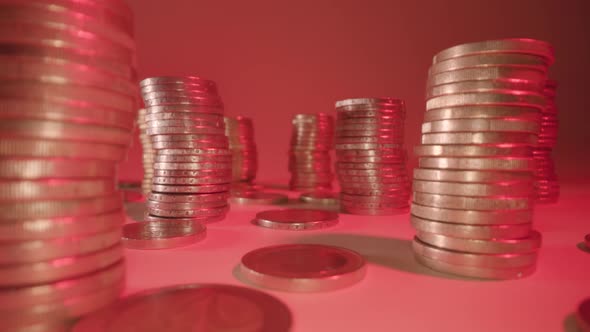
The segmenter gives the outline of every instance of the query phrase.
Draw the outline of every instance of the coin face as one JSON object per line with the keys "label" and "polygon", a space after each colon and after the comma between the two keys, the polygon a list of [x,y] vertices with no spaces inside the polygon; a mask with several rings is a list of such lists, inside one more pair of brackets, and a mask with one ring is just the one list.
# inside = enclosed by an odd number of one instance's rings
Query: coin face
{"label": "coin face", "polygon": [[197,331],[283,332],[290,331],[292,323],[292,316],[287,306],[282,302],[274,297],[253,289],[227,285],[205,284],[191,284],[152,290],[138,293],[122,299],[114,304],[88,316],[76,324],[72,331],[79,332],[112,332],[127,331],[131,328],[143,331],[168,331],[172,332]]}
{"label": "coin face", "polygon": [[366,272],[366,263],[364,258],[356,252],[343,248],[321,245],[302,244],[300,245],[280,245],[261,248],[250,252],[242,257],[240,268],[241,275],[249,281],[259,286],[286,291],[299,292],[309,292],[333,290],[353,285],[363,279]]}
{"label": "coin face", "polygon": [[205,238],[206,234],[206,227],[197,221],[181,221],[171,220],[169,221],[150,221],[130,223],[123,226],[122,242],[125,247],[132,249],[165,249],[189,245],[197,242]]}

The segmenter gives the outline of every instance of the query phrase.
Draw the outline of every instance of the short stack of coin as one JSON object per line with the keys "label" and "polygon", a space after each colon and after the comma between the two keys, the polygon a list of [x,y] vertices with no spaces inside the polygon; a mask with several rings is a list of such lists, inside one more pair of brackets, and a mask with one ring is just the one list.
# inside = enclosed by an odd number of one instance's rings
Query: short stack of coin
{"label": "short stack of coin", "polygon": [[229,140],[229,148],[232,153],[233,173],[232,182],[240,188],[244,185],[251,184],[256,177],[258,165],[257,153],[257,149],[254,137],[254,129],[252,119],[241,116],[236,117],[224,117],[226,134]]}
{"label": "short stack of coin", "polygon": [[299,114],[295,115],[292,121],[293,128],[289,155],[289,170],[291,174],[290,186],[291,190],[298,191],[331,190],[332,186],[333,177],[330,152],[333,148],[334,124],[333,116],[323,113],[315,114]]}
{"label": "short stack of coin", "polygon": [[336,169],[341,190],[341,210],[347,213],[365,215],[391,215],[407,211],[410,191],[406,168],[406,151],[403,145],[405,110],[405,105],[403,101],[395,98],[359,98],[337,101],[336,106],[337,113],[335,146],[336,154]]}
{"label": "short stack of coin", "polygon": [[146,133],[150,136],[155,154],[153,166],[153,178],[152,191],[146,199],[147,210],[146,221],[179,220],[188,220],[206,222],[217,221],[224,218],[229,208],[227,202],[230,187],[232,171],[231,154],[225,130],[223,115],[223,104],[217,92],[216,84],[212,81],[193,76],[185,77],[156,77],[144,79],[140,83],[141,92],[146,108]]}
{"label": "short stack of coin", "polygon": [[141,187],[142,191],[144,195],[148,195],[151,191],[153,174],[153,166],[155,154],[151,141],[150,136],[146,132],[147,127],[146,120],[146,111],[144,108],[139,110],[137,122],[139,130],[139,137],[142,147],[142,160],[144,175]]}
{"label": "short stack of coin", "polygon": [[544,94],[547,100],[547,104],[541,113],[540,130],[538,143],[533,152],[537,167],[535,171],[536,199],[537,203],[555,203],[559,200],[560,188],[552,156],[552,151],[557,142],[558,130],[558,109],[555,102],[557,82],[553,80],[547,80],[544,90]]}
{"label": "short stack of coin", "polygon": [[414,170],[413,197],[411,221],[417,231],[413,246],[417,260],[434,269],[444,272],[477,278],[504,279],[520,278],[534,272],[541,236],[532,229],[535,188],[534,183],[535,161],[532,153],[538,139],[540,118],[546,104],[543,90],[549,65],[554,61],[552,46],[544,42],[527,39],[508,39],[458,45],[442,51],[435,56],[428,76],[425,121],[422,126],[422,145],[416,148],[415,152],[419,158],[419,168]]}
{"label": "short stack of coin", "polygon": [[133,17],[129,8],[121,1],[30,0],[3,2],[0,9],[0,41],[3,45],[0,57],[0,190],[0,331],[65,331],[72,320],[107,305],[118,298],[123,288],[125,271],[121,243],[121,227],[125,220],[121,195],[116,188],[117,164],[125,158],[132,136],[137,108],[137,90],[134,71]]}

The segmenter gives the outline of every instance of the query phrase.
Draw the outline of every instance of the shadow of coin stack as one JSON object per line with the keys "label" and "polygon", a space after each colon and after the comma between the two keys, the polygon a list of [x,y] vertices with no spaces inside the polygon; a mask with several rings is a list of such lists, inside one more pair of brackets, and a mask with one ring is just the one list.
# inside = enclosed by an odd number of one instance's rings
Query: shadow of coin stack
{"label": "shadow of coin stack", "polygon": [[533,153],[536,161],[536,168],[535,172],[536,180],[536,199],[537,203],[546,204],[556,203],[559,199],[560,187],[553,160],[552,151],[557,142],[558,130],[558,109],[555,101],[556,97],[557,82],[553,80],[547,80],[544,90],[544,94],[547,100],[547,104],[541,113],[540,130],[538,143]]}
{"label": "shadow of coin stack", "polygon": [[291,172],[290,189],[296,191],[332,190],[333,177],[331,159],[330,153],[333,148],[334,120],[332,116],[324,113],[319,113],[315,114],[298,114],[293,117],[292,122],[292,134],[289,155],[289,171]]}
{"label": "shadow of coin stack", "polygon": [[241,116],[237,117],[224,117],[226,135],[229,141],[229,148],[232,153],[232,161],[233,165],[232,170],[232,190],[241,191],[245,189],[248,191],[256,176],[258,166],[257,149],[254,137],[254,129],[252,119]]}
{"label": "shadow of coin stack", "polygon": [[554,61],[553,48],[545,42],[527,39],[507,39],[458,45],[442,51],[435,56],[429,71],[425,119],[422,128],[422,145],[415,148],[415,152],[419,158],[419,168],[414,170],[412,214],[411,221],[417,232],[413,245],[416,258],[425,265],[439,271],[476,278],[502,279],[520,278],[534,272],[541,235],[532,229],[535,190],[534,183],[535,161],[532,154],[538,138],[540,118],[546,103],[543,93],[549,65]]}
{"label": "shadow of coin stack", "polygon": [[407,212],[410,191],[406,168],[407,153],[403,145],[405,110],[405,105],[402,100],[391,98],[361,98],[357,99],[348,99],[336,102],[337,117],[335,146],[336,154],[336,169],[341,190],[340,200],[342,212],[363,215],[389,215]]}
{"label": "shadow of coin stack", "polygon": [[129,8],[122,2],[113,0],[108,2],[50,1],[35,0],[5,3],[1,7],[0,39],[3,44],[0,65],[1,94],[0,129],[0,331],[65,331],[72,320],[115,301],[123,290],[125,275],[121,237],[121,227],[125,220],[121,195],[116,188],[117,164],[125,158],[132,136],[137,107],[134,65],[133,17]]}
{"label": "shadow of coin stack", "polygon": [[232,171],[231,156],[225,131],[223,115],[223,105],[214,82],[193,76],[186,77],[159,77],[147,78],[140,82],[141,92],[146,108],[146,132],[150,137],[155,151],[152,190],[146,201],[147,210],[146,221],[181,220],[207,222],[222,220],[229,209],[228,202]]}
{"label": "shadow of coin stack", "polygon": [[143,180],[141,185],[141,189],[144,196],[146,196],[151,192],[151,188],[153,179],[153,166],[155,153],[151,141],[150,136],[146,132],[147,127],[146,120],[146,108],[141,108],[138,113],[137,124],[139,131],[139,139],[141,143],[142,147],[142,162],[144,174]]}

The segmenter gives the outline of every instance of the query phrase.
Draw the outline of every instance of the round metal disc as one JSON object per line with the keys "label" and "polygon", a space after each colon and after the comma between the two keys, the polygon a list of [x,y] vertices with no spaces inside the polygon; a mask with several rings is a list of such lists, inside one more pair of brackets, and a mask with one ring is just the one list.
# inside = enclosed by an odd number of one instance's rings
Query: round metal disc
{"label": "round metal disc", "polygon": [[318,229],[332,226],[338,223],[339,219],[338,213],[321,210],[303,209],[283,209],[279,210],[273,210],[258,212],[253,222],[257,225],[262,227],[285,230],[307,230]]}
{"label": "round metal disc", "polygon": [[243,192],[235,195],[230,198],[230,202],[233,203],[243,205],[252,204],[267,205],[288,203],[288,196],[281,194],[277,193],[263,192]]}
{"label": "round metal disc", "polygon": [[165,221],[150,221],[130,223],[123,226],[123,231],[122,242],[127,248],[134,249],[165,249],[189,245],[197,242],[205,238],[206,234],[206,229],[204,225],[199,222],[188,220],[176,220],[173,219]]}
{"label": "round metal disc", "polygon": [[290,331],[292,323],[292,316],[287,306],[279,300],[265,293],[255,290],[237,286],[210,284],[189,284],[146,291],[129,296],[79,321],[73,329],[74,332],[102,332],[157,331],[177,332],[192,331],[274,332],[281,332]]}
{"label": "round metal disc", "polygon": [[366,273],[366,261],[361,255],[354,251],[338,247],[312,244],[289,244],[264,247],[250,252],[242,257],[240,268],[241,275],[250,282],[259,286],[272,289],[295,292],[311,292],[335,290],[353,285],[363,279]]}
{"label": "round metal disc", "polygon": [[300,194],[299,200],[306,203],[325,205],[337,205],[339,201],[338,195],[330,191],[315,191],[311,192]]}

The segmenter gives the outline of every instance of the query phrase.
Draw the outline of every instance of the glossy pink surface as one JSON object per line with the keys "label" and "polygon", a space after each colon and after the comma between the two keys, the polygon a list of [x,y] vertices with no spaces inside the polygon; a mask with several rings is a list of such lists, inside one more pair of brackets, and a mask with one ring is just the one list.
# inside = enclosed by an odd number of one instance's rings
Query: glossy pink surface
{"label": "glossy pink surface", "polygon": [[[207,282],[246,285],[234,277],[242,256],[249,251],[269,245],[294,243],[317,243],[345,247],[361,253],[368,261],[367,275],[361,282],[348,288],[330,292],[308,294],[263,290],[283,300],[293,312],[294,332],[323,331],[369,331],[373,332],[400,331],[495,331],[573,331],[574,315],[580,302],[590,295],[590,250],[583,245],[584,235],[590,231],[587,206],[590,201],[590,186],[586,184],[564,184],[560,204],[536,207],[536,227],[544,236],[536,273],[522,280],[494,282],[466,279],[440,274],[420,265],[414,260],[410,242],[414,234],[407,214],[383,217],[369,217],[341,215],[339,224],[332,228],[305,232],[285,232],[253,226],[250,222],[258,211],[272,208],[268,206],[234,206],[224,221],[208,224],[208,237],[200,243],[177,249],[156,251],[127,250],[128,284],[127,293],[150,288],[184,283]],[[291,193],[293,199],[298,195]]]}

